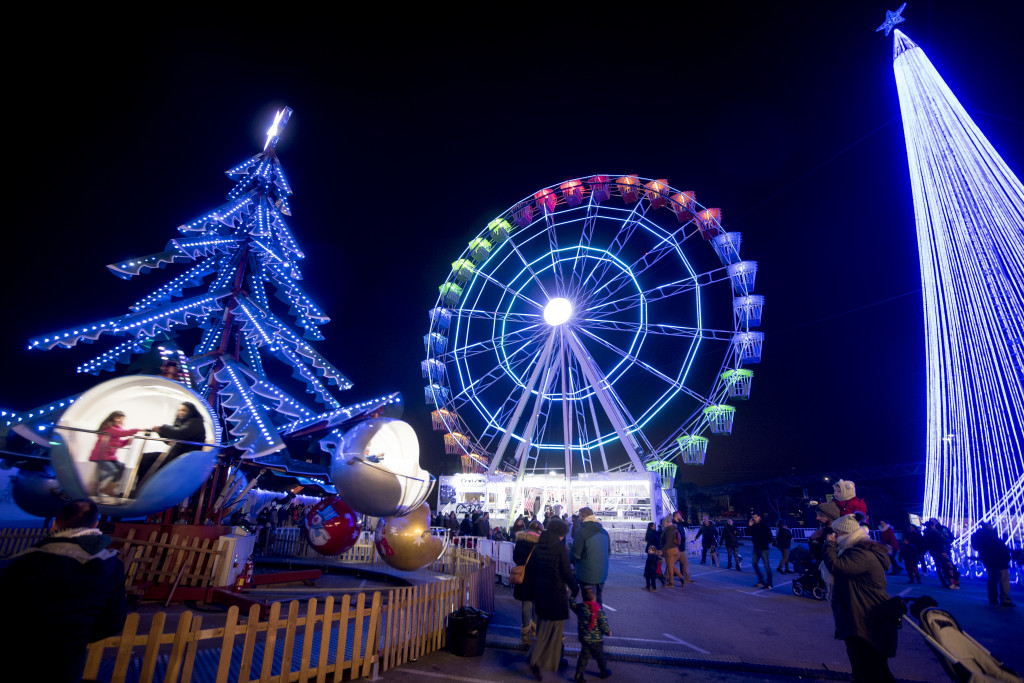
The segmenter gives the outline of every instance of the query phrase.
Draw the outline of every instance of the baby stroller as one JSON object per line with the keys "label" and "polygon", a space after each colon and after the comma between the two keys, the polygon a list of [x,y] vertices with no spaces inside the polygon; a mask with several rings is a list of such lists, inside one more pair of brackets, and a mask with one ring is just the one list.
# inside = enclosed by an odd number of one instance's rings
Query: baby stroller
{"label": "baby stroller", "polygon": [[792,592],[797,596],[812,597],[818,600],[824,600],[826,596],[826,586],[824,581],[809,549],[801,545],[795,545],[791,550],[789,560],[800,576],[792,581]]}
{"label": "baby stroller", "polygon": [[1022,679],[1014,670],[1008,667],[962,630],[951,614],[938,608],[936,601],[929,596],[922,596],[918,598],[905,598],[904,602],[909,613],[902,618],[921,634],[938,658],[951,680],[961,683],[989,681],[1004,681],[1012,683],[1021,683]]}

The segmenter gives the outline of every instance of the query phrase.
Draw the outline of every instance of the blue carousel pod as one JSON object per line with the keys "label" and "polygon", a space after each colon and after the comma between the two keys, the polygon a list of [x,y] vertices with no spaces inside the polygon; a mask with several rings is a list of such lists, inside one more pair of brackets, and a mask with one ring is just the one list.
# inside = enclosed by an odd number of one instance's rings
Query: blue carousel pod
{"label": "blue carousel pod", "polygon": [[[130,497],[118,498],[91,495],[82,479],[66,442],[56,436],[51,446],[51,464],[57,476],[60,488],[67,499],[90,498],[97,504],[100,514],[118,518],[130,518],[143,517],[163,511],[179,503],[200,488],[210,475],[216,463],[217,452],[194,451],[183,454],[153,473]],[[18,501],[19,506],[28,513],[38,514],[26,508]],[[66,500],[59,500],[57,510],[63,504]]]}
{"label": "blue carousel pod", "polygon": [[13,499],[20,509],[29,514],[44,518],[55,517],[66,502],[60,483],[55,477],[43,472],[19,469],[11,478]]}

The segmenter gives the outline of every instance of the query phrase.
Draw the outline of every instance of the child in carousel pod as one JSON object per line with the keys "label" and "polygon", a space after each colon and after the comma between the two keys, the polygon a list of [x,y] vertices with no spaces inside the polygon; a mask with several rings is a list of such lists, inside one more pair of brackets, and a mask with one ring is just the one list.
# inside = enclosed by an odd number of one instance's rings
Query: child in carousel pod
{"label": "child in carousel pod", "polygon": [[863,513],[866,521],[868,517],[868,511],[865,500],[857,496],[854,482],[847,480],[840,479],[833,485],[834,491],[834,496],[833,500],[839,508],[840,516],[852,514],[859,512]]}
{"label": "child in carousel pod", "polygon": [[123,427],[125,413],[121,411],[113,411],[101,423],[97,430],[97,441],[91,453],[89,460],[96,463],[96,477],[90,488],[90,495],[95,496],[99,494],[113,496],[117,485],[123,476],[125,465],[117,459],[116,450],[129,444],[133,435],[140,431],[139,429],[127,429]]}
{"label": "child in carousel pod", "polygon": [[[656,582],[659,577],[659,573],[661,558],[661,551],[653,544],[648,544],[646,552],[646,560],[644,570],[644,575],[646,582],[645,591],[652,592],[656,591]],[[662,580],[664,581],[663,575]]]}
{"label": "child in carousel pod", "polygon": [[578,637],[580,648],[574,680],[577,683],[585,683],[584,670],[591,656],[597,661],[599,667],[601,679],[607,679],[610,675],[603,649],[603,637],[611,633],[605,614],[601,606],[596,600],[594,589],[588,586],[582,589],[583,603],[578,603],[573,600],[570,604],[570,608],[576,613],[578,620]]}

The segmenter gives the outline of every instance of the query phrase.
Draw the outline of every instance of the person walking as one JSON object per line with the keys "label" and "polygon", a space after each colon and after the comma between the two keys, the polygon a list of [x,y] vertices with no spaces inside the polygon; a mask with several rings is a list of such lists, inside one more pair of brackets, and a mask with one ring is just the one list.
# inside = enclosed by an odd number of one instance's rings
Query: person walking
{"label": "person walking", "polygon": [[578,621],[578,638],[580,649],[574,679],[574,683],[586,683],[584,676],[585,668],[591,656],[598,662],[601,679],[607,679],[610,675],[603,649],[603,636],[611,634],[605,613],[596,598],[592,587],[588,586],[582,589],[583,602],[579,603],[573,601],[569,607],[576,613]]}
{"label": "person walking", "polygon": [[670,517],[665,517],[662,521],[662,530],[660,543],[662,554],[666,563],[665,575],[666,581],[665,588],[669,588],[674,586],[674,576],[679,575],[680,583],[681,588],[685,583],[683,577],[679,572],[676,566],[679,554],[680,533]]}
{"label": "person walking", "polygon": [[[528,581],[532,576],[527,572],[525,580],[521,583],[513,586],[513,597],[521,603],[522,622],[521,629],[522,642],[527,645],[536,634],[536,624],[533,613],[534,585]],[[527,529],[516,534],[513,552],[513,561],[516,566],[527,566],[536,547],[543,528],[539,521],[533,520]]]}
{"label": "person walking", "polygon": [[532,557],[526,567],[526,581],[534,585],[534,606],[537,618],[537,636],[529,651],[528,660],[531,671],[538,682],[543,680],[542,670],[557,671],[562,655],[562,642],[565,622],[569,613],[569,591],[574,599],[580,590],[570,567],[568,552],[564,543],[568,530],[568,525],[558,517],[551,517],[546,528],[540,535]]}
{"label": "person walking", "polygon": [[880,532],[880,541],[890,549],[891,574],[895,575],[899,573],[901,568],[897,562],[897,558],[899,551],[899,544],[894,530],[887,520],[883,519],[879,521],[878,527]]}
{"label": "person walking", "polygon": [[696,538],[701,540],[702,553],[700,563],[702,565],[706,565],[708,551],[717,546],[718,540],[717,530],[709,518],[705,516],[697,533]]}
{"label": "person walking", "polygon": [[575,568],[575,576],[581,587],[593,586],[595,590],[597,602],[603,604],[603,586],[608,577],[610,554],[610,539],[608,533],[597,520],[591,508],[584,507],[579,510],[580,522],[573,535],[572,552],[572,561]]}
{"label": "person walking", "polygon": [[[109,549],[112,539],[98,530],[99,512],[95,503],[87,498],[68,502],[56,516],[51,534],[15,557],[0,577],[0,594],[4,595],[9,613],[15,617],[14,625],[0,641],[0,655],[5,663],[8,680],[42,680],[55,683],[76,682],[82,679],[88,644],[115,635],[121,631],[127,615],[124,567],[116,552]],[[20,665],[35,667],[34,672],[21,676],[13,672]]]}
{"label": "person walking", "polygon": [[727,569],[731,569],[735,559],[735,569],[741,572],[740,563],[740,556],[738,552],[738,534],[732,518],[729,518],[726,523],[721,529],[721,540],[727,551]]}
{"label": "person walking", "polygon": [[[755,513],[751,518],[748,524],[753,547],[752,558],[752,564],[757,576],[756,587],[768,590],[773,589],[772,576],[769,557],[770,549],[773,539],[771,529],[759,514]],[[762,575],[759,565],[759,561],[764,566],[766,577]]]}
{"label": "person walking", "polygon": [[777,571],[784,576],[789,570],[789,557],[792,540],[792,533],[789,529],[785,520],[780,520],[778,523],[774,545],[780,550],[781,556]]}
{"label": "person walking", "polygon": [[659,576],[658,570],[661,557],[661,553],[654,544],[648,543],[646,551],[646,559],[644,569],[645,586],[644,590],[650,592],[656,592],[656,581]]}
{"label": "person walking", "polygon": [[680,569],[679,573],[683,580],[684,584],[692,583],[693,581],[689,571],[689,564],[687,530],[685,522],[680,511],[676,511],[673,515],[673,522],[676,526],[679,533],[679,552],[677,560],[679,564]]}
{"label": "person walking", "polygon": [[824,548],[824,563],[835,581],[832,607],[835,626],[835,638],[845,642],[855,682],[890,682],[895,680],[888,667],[887,659],[896,654],[897,630],[903,608],[889,611],[890,598],[886,591],[886,573],[890,566],[888,547],[873,540],[852,514],[840,517],[833,523]]}
{"label": "person walking", "polygon": [[923,536],[925,545],[934,562],[942,586],[954,590],[960,590],[960,578],[959,573],[952,561],[950,555],[951,542],[946,535],[941,532],[942,526],[937,519],[933,518],[926,522]]}
{"label": "person walking", "polygon": [[908,574],[908,583],[916,583],[921,584],[921,574],[918,567],[920,559],[919,553],[916,546],[909,539],[905,537],[901,540],[899,558],[903,562]]}
{"label": "person walking", "polygon": [[1011,554],[1004,541],[1000,539],[992,524],[988,522],[982,522],[978,531],[971,536],[971,547],[977,552],[986,570],[988,599],[990,604],[1008,607],[1015,606],[1010,597],[1009,568]]}

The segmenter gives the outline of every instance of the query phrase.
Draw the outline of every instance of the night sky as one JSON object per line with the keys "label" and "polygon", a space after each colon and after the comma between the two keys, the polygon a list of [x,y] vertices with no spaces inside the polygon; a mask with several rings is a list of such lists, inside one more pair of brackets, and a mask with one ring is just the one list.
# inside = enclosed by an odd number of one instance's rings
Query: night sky
{"label": "night sky", "polygon": [[[2,281],[4,324],[0,354],[0,406],[21,410],[85,390],[98,379],[73,372],[76,365],[117,342],[46,352],[27,352],[27,338],[126,311],[128,305],[181,270],[170,269],[125,282],[106,271],[104,264],[161,250],[182,224],[219,205],[232,185],[221,173],[261,149],[272,113],[285,104],[295,111],[277,149],[293,187],[291,228],[308,257],[301,265],[306,290],[332,318],[317,348],[356,384],[338,399],[350,404],[397,389],[407,398],[406,418],[419,431],[424,464],[437,474],[458,467],[430,426],[419,367],[430,310],[455,258],[490,219],[541,187],[583,175],[634,173],[695,192],[701,204],[722,208],[725,229],[743,231],[743,257],[760,262],[756,291],[766,296],[764,361],[757,367],[752,399],[740,407],[732,437],[713,437],[705,466],[682,474],[702,485],[812,469],[846,474],[858,466],[923,461],[925,436],[925,377],[919,268],[905,145],[892,66],[892,38],[873,31],[898,3],[749,2],[652,4],[479,7],[457,13],[435,7],[329,18],[280,10],[267,19],[172,15],[129,30],[115,29],[122,17],[65,17],[62,28],[40,29],[31,54],[20,54],[7,74],[8,225]],[[1024,170],[1023,5],[1018,2],[910,2],[900,29],[921,46],[989,140],[1018,175]]]}

